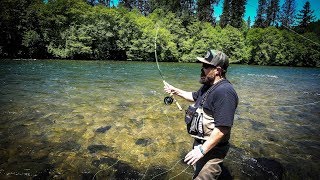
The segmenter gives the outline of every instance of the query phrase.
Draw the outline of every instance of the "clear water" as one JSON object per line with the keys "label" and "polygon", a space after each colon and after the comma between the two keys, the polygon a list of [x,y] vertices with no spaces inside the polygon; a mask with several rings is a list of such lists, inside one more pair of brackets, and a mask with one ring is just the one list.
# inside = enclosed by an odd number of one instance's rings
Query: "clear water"
{"label": "clear water", "polygon": [[[190,179],[194,169],[181,161],[191,147],[192,140],[186,132],[183,118],[184,114],[175,105],[165,106],[162,99],[167,95],[163,92],[163,85],[155,63],[129,62],[75,61],[10,61],[0,61],[0,179],[39,178],[66,179]],[[240,98],[240,102],[232,131],[231,142],[232,146],[224,164],[226,173],[237,179],[320,179],[320,125],[319,121],[320,113],[320,69],[310,68],[270,67],[231,65],[227,77],[234,85]],[[201,64],[160,63],[160,67],[168,82],[182,89],[194,91],[201,86],[198,82]],[[190,102],[177,98],[182,107],[186,108]]]}

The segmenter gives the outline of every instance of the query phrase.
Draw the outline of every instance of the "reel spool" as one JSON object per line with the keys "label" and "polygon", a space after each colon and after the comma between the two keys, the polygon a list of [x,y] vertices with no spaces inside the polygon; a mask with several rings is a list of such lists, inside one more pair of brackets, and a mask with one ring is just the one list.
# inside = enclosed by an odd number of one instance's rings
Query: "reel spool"
{"label": "reel spool", "polygon": [[171,96],[168,96],[164,98],[164,103],[167,105],[171,105],[172,104],[174,100]]}

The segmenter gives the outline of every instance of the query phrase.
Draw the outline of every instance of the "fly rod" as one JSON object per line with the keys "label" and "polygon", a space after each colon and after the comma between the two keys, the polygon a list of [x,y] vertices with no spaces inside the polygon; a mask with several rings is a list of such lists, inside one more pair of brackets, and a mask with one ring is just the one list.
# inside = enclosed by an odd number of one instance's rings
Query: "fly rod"
{"label": "fly rod", "polygon": [[[159,62],[158,64],[157,51],[157,45],[156,40],[157,42],[157,36],[159,28],[157,25],[155,40],[154,43],[155,60],[156,60],[157,67],[163,83],[166,86],[168,86],[160,69]],[[167,105],[169,105],[173,103],[174,101],[180,111],[182,111],[182,109],[180,105],[176,99],[174,97],[173,93],[170,93],[170,96],[165,97],[164,99],[164,103]]]}

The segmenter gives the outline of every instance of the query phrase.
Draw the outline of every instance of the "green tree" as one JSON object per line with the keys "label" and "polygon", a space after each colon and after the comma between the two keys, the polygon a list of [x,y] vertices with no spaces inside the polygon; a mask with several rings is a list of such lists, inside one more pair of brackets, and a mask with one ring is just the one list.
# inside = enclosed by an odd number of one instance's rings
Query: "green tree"
{"label": "green tree", "polygon": [[231,3],[231,14],[230,25],[234,27],[239,28],[242,26],[242,22],[245,11],[245,7],[247,0],[232,0]]}
{"label": "green tree", "polygon": [[200,21],[207,22],[212,22],[210,23],[215,24],[215,18],[213,16],[214,10],[213,6],[217,4],[220,1],[218,0],[198,0],[197,3],[197,16]]}
{"label": "green tree", "polygon": [[223,11],[220,17],[220,26],[223,28],[229,24],[230,24],[231,12],[231,0],[224,0],[223,7]]}
{"label": "green tree", "polygon": [[119,10],[112,8],[107,8],[96,6],[94,9],[94,13],[92,17],[90,17],[89,25],[93,27],[90,31],[90,35],[93,39],[92,43],[93,57],[95,59],[118,59],[118,57],[126,57],[125,52],[117,45],[120,45],[119,38],[119,29],[121,29],[120,22],[124,16],[124,12],[120,12]]}
{"label": "green tree", "polygon": [[295,13],[296,9],[295,0],[285,0],[285,2],[282,6],[281,10],[280,17],[281,26],[287,28],[291,27],[294,24],[295,20]]}
{"label": "green tree", "polygon": [[296,18],[300,20],[299,25],[299,27],[303,30],[301,31],[305,32],[308,25],[309,24],[315,19],[315,16],[313,15],[314,11],[312,10],[311,9],[309,0],[308,2],[307,0],[303,7],[303,9],[298,12],[301,12],[297,15],[299,16]]}
{"label": "green tree", "polygon": [[266,25],[269,26],[271,25],[274,26],[276,25],[276,20],[277,22],[278,15],[280,8],[279,4],[279,0],[271,0],[269,3],[269,4],[266,11]]}
{"label": "green tree", "polygon": [[211,24],[212,23],[196,21],[186,27],[187,36],[189,38],[184,38],[180,45],[180,50],[182,53],[181,61],[184,62],[195,62],[197,56],[203,56],[203,55],[208,49],[212,48],[217,49],[221,49],[222,47],[218,45],[220,40],[219,35],[219,31],[221,31],[222,30],[218,28],[214,28]]}
{"label": "green tree", "polygon": [[285,30],[280,30],[274,27],[269,27],[264,29],[256,28],[250,29],[247,35],[247,44],[251,50],[251,58],[248,62],[249,64],[268,65],[292,65],[295,58],[296,47],[295,40],[295,36],[291,33]]}
{"label": "green tree", "polygon": [[134,8],[134,0],[120,0],[119,3],[119,5],[124,7],[130,10]]}
{"label": "green tree", "polygon": [[27,26],[24,29],[22,36],[22,46],[21,50],[23,53],[23,55],[19,57],[30,58],[46,58],[48,55],[44,33],[43,34],[44,28],[41,26],[43,25],[42,16],[42,12],[45,7],[45,4],[40,0],[35,0],[37,1],[33,1],[33,3],[28,6],[25,17]]}
{"label": "green tree", "polygon": [[251,20],[250,15],[247,20],[247,24],[248,30],[251,26]]}
{"label": "green tree", "polygon": [[247,62],[250,56],[249,50],[250,50],[245,44],[245,39],[243,33],[238,29],[229,25],[225,27],[225,28],[221,30],[221,34],[220,35],[221,39],[218,47],[221,47],[221,50],[226,53],[229,57],[230,59],[230,63],[240,63]]}
{"label": "green tree", "polygon": [[318,35],[312,32],[307,32],[302,35],[304,36],[294,36],[294,40],[295,44],[294,47],[295,49],[294,53],[295,57],[293,59],[292,65],[297,66],[299,66],[320,67],[320,60],[319,62],[320,56],[320,39]]}
{"label": "green tree", "polygon": [[74,25],[72,25],[64,32],[61,34],[61,38],[65,41],[65,44],[56,46],[52,43],[50,43],[48,47],[48,51],[54,55],[55,57],[62,58],[81,59],[85,59],[89,58],[92,52],[91,46],[92,42],[92,36],[91,38],[88,34],[88,30],[89,32],[93,26],[79,25],[80,26]]}
{"label": "green tree", "polygon": [[[49,1],[46,5],[41,11],[41,20],[42,32],[44,40],[47,45],[48,52],[54,57],[59,58],[73,58],[76,54],[73,49],[76,45],[77,35],[86,36],[83,31],[83,27],[79,25],[85,22],[89,14],[92,7],[88,5],[85,1],[69,0],[58,0],[54,1]],[[81,31],[78,33],[79,27],[82,27]],[[80,44],[85,42],[78,42],[80,47]]]}
{"label": "green tree", "polygon": [[129,13],[131,18],[132,18],[133,23],[137,26],[138,31],[136,32],[137,34],[137,38],[133,38],[130,42],[128,49],[127,54],[128,59],[133,60],[149,60],[153,59],[154,55],[153,56],[154,48],[154,44],[155,26],[154,22],[149,18],[143,16],[136,10],[137,11],[132,11]]}
{"label": "green tree", "polygon": [[23,36],[28,24],[27,15],[28,7],[32,4],[32,0],[1,0],[0,13],[0,47],[1,57],[3,58],[5,57],[16,58],[23,55],[22,46]]}
{"label": "green tree", "polygon": [[258,4],[257,15],[254,22],[254,27],[259,28],[267,27],[266,26],[266,21],[267,5],[267,0],[259,0]]}

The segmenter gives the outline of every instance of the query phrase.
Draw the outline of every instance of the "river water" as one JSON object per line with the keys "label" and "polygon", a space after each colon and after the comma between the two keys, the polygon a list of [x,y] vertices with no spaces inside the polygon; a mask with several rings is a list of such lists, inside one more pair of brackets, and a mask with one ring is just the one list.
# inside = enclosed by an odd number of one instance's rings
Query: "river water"
{"label": "river water", "polygon": [[[79,61],[48,60],[24,61],[2,60],[0,67],[0,179],[28,179],[33,178],[68,179],[188,179],[192,177],[193,168],[182,162],[183,158],[191,148],[192,140],[186,132],[183,118],[185,114],[174,105],[167,106],[162,101],[166,95],[163,91],[163,84],[155,63],[145,62]],[[320,179],[320,108],[320,69],[310,68],[276,67],[231,65],[227,78],[233,83],[240,99],[232,131],[231,148],[225,160],[223,179],[230,177],[237,179]],[[171,84],[184,90],[195,91],[201,86],[198,82],[201,64],[160,63],[160,67],[167,81]],[[185,110],[189,102],[177,97],[178,101]]]}

